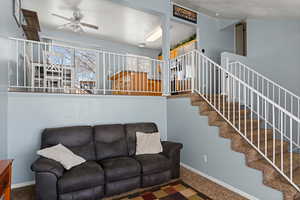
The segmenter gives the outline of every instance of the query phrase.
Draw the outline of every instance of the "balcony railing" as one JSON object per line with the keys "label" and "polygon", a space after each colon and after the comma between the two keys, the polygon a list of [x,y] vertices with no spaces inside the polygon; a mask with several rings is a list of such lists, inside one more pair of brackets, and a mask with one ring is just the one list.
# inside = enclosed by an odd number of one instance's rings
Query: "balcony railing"
{"label": "balcony railing", "polygon": [[71,46],[25,40],[21,39],[10,38],[10,50],[11,56],[8,67],[9,75],[9,91],[18,92],[35,92],[56,93],[79,94],[131,95],[135,95],[158,96],[162,95],[163,77],[163,69],[166,63],[163,61],[141,56],[126,54],[121,54]]}

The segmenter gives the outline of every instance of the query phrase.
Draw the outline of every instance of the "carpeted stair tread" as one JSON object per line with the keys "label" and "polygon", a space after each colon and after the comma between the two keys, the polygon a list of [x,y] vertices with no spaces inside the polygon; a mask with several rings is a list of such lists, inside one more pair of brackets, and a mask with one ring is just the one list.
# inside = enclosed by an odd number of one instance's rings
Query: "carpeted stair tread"
{"label": "carpeted stair tread", "polygon": [[[281,164],[281,153],[279,153],[275,154],[275,165],[280,169],[283,167],[282,169],[287,176],[289,176],[291,169],[291,165],[290,161],[291,155],[289,152],[287,152],[283,154],[283,165],[282,167]],[[252,166],[260,166],[265,170],[269,170],[271,166],[263,157],[259,160],[253,161],[248,165]],[[300,167],[300,154],[296,153],[293,153],[292,155],[293,159],[292,170],[294,170]],[[273,162],[274,162],[273,157],[273,155],[268,158]],[[280,174],[276,172],[276,176],[273,178],[275,178]]]}
{"label": "carpeted stair tread", "polygon": [[[293,170],[293,181],[296,185],[300,186],[300,167],[296,168],[298,169]],[[285,179],[282,177],[277,177],[280,178],[281,180]]]}
{"label": "carpeted stair tread", "polygon": [[204,95],[205,97],[205,99],[201,96],[196,94],[193,94],[191,97],[192,101],[205,101],[206,98],[207,99],[210,101],[212,100],[213,101],[216,99],[220,100],[219,99],[223,101],[223,99],[226,100],[227,98],[227,96],[225,95]]}
{"label": "carpeted stair tread", "polygon": [[274,135],[273,134],[273,130],[271,129],[255,129],[253,130],[249,129],[245,131],[244,132],[244,136],[248,138],[251,141],[258,141],[258,138],[261,142],[262,141],[273,139]]}
{"label": "carpeted stair tread", "polygon": [[202,112],[204,113],[213,119],[217,121],[225,121],[225,118],[224,120],[223,116],[227,118],[228,118],[229,115],[231,119],[232,118],[236,118],[240,117],[241,119],[245,119],[249,117],[249,115],[250,111],[247,109],[241,109],[243,110],[233,112],[233,111],[228,112],[227,110],[225,113],[223,113],[219,114],[218,112],[214,111],[206,111]]}

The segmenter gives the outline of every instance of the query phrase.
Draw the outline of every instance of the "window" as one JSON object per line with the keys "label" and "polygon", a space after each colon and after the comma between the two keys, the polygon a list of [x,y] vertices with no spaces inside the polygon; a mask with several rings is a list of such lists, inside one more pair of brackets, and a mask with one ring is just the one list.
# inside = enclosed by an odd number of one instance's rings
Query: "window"
{"label": "window", "polygon": [[97,57],[95,53],[90,51],[82,50],[76,50],[75,53],[75,60],[76,76],[75,87],[77,87],[88,91],[95,88],[96,84],[96,75]]}
{"label": "window", "polygon": [[76,50],[71,48],[60,46],[53,46],[53,51],[57,54],[58,54],[62,55],[63,59],[58,59],[58,58],[54,56],[50,58],[49,58],[53,64],[60,64],[68,68],[72,68],[73,72],[73,73],[69,75],[73,77],[69,78],[71,79],[73,83],[73,87],[83,90],[86,93],[90,93],[90,90],[95,88],[96,86],[96,75],[97,57],[95,52],[86,50]]}

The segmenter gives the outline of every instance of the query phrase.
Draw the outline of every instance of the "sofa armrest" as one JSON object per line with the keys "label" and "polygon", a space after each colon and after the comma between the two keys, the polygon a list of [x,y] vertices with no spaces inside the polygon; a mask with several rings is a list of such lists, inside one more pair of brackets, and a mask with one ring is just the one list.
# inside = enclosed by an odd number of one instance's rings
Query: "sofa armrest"
{"label": "sofa armrest", "polygon": [[183,147],[183,145],[179,143],[170,142],[166,141],[164,141],[162,142],[163,150],[162,154],[166,156],[166,157],[170,159],[171,163],[171,178],[175,179],[180,177],[180,151]]}
{"label": "sofa armrest", "polygon": [[63,166],[59,163],[53,160],[41,157],[42,158],[37,159],[31,166],[31,170],[37,173],[44,172],[50,173],[54,174],[57,178],[59,178],[63,175],[64,171],[64,170]]}
{"label": "sofa armrest", "polygon": [[174,155],[175,154],[183,148],[183,145],[180,143],[171,142],[167,141],[162,141],[162,144],[163,150],[162,154],[168,157],[168,158],[172,158]]}

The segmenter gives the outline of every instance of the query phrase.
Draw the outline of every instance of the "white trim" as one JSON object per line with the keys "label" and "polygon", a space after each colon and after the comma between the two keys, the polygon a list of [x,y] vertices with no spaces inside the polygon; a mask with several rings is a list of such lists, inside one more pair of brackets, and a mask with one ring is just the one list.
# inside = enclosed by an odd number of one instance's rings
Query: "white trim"
{"label": "white trim", "polygon": [[121,95],[103,95],[85,94],[75,94],[57,93],[41,93],[35,92],[37,93],[23,92],[8,92],[8,96],[11,97],[20,97],[18,96],[25,97],[69,97],[88,98],[124,98],[145,99],[164,99],[168,96],[139,96]]}
{"label": "white trim", "polygon": [[257,198],[235,187],[224,182],[220,180],[210,176],[204,173],[181,162],[180,165],[191,171],[212,181],[232,191],[248,199],[253,200],[259,200],[259,198]]}
{"label": "white trim", "polygon": [[35,181],[30,181],[26,182],[15,184],[12,185],[12,189],[15,189],[24,187],[28,186],[35,185]]}

